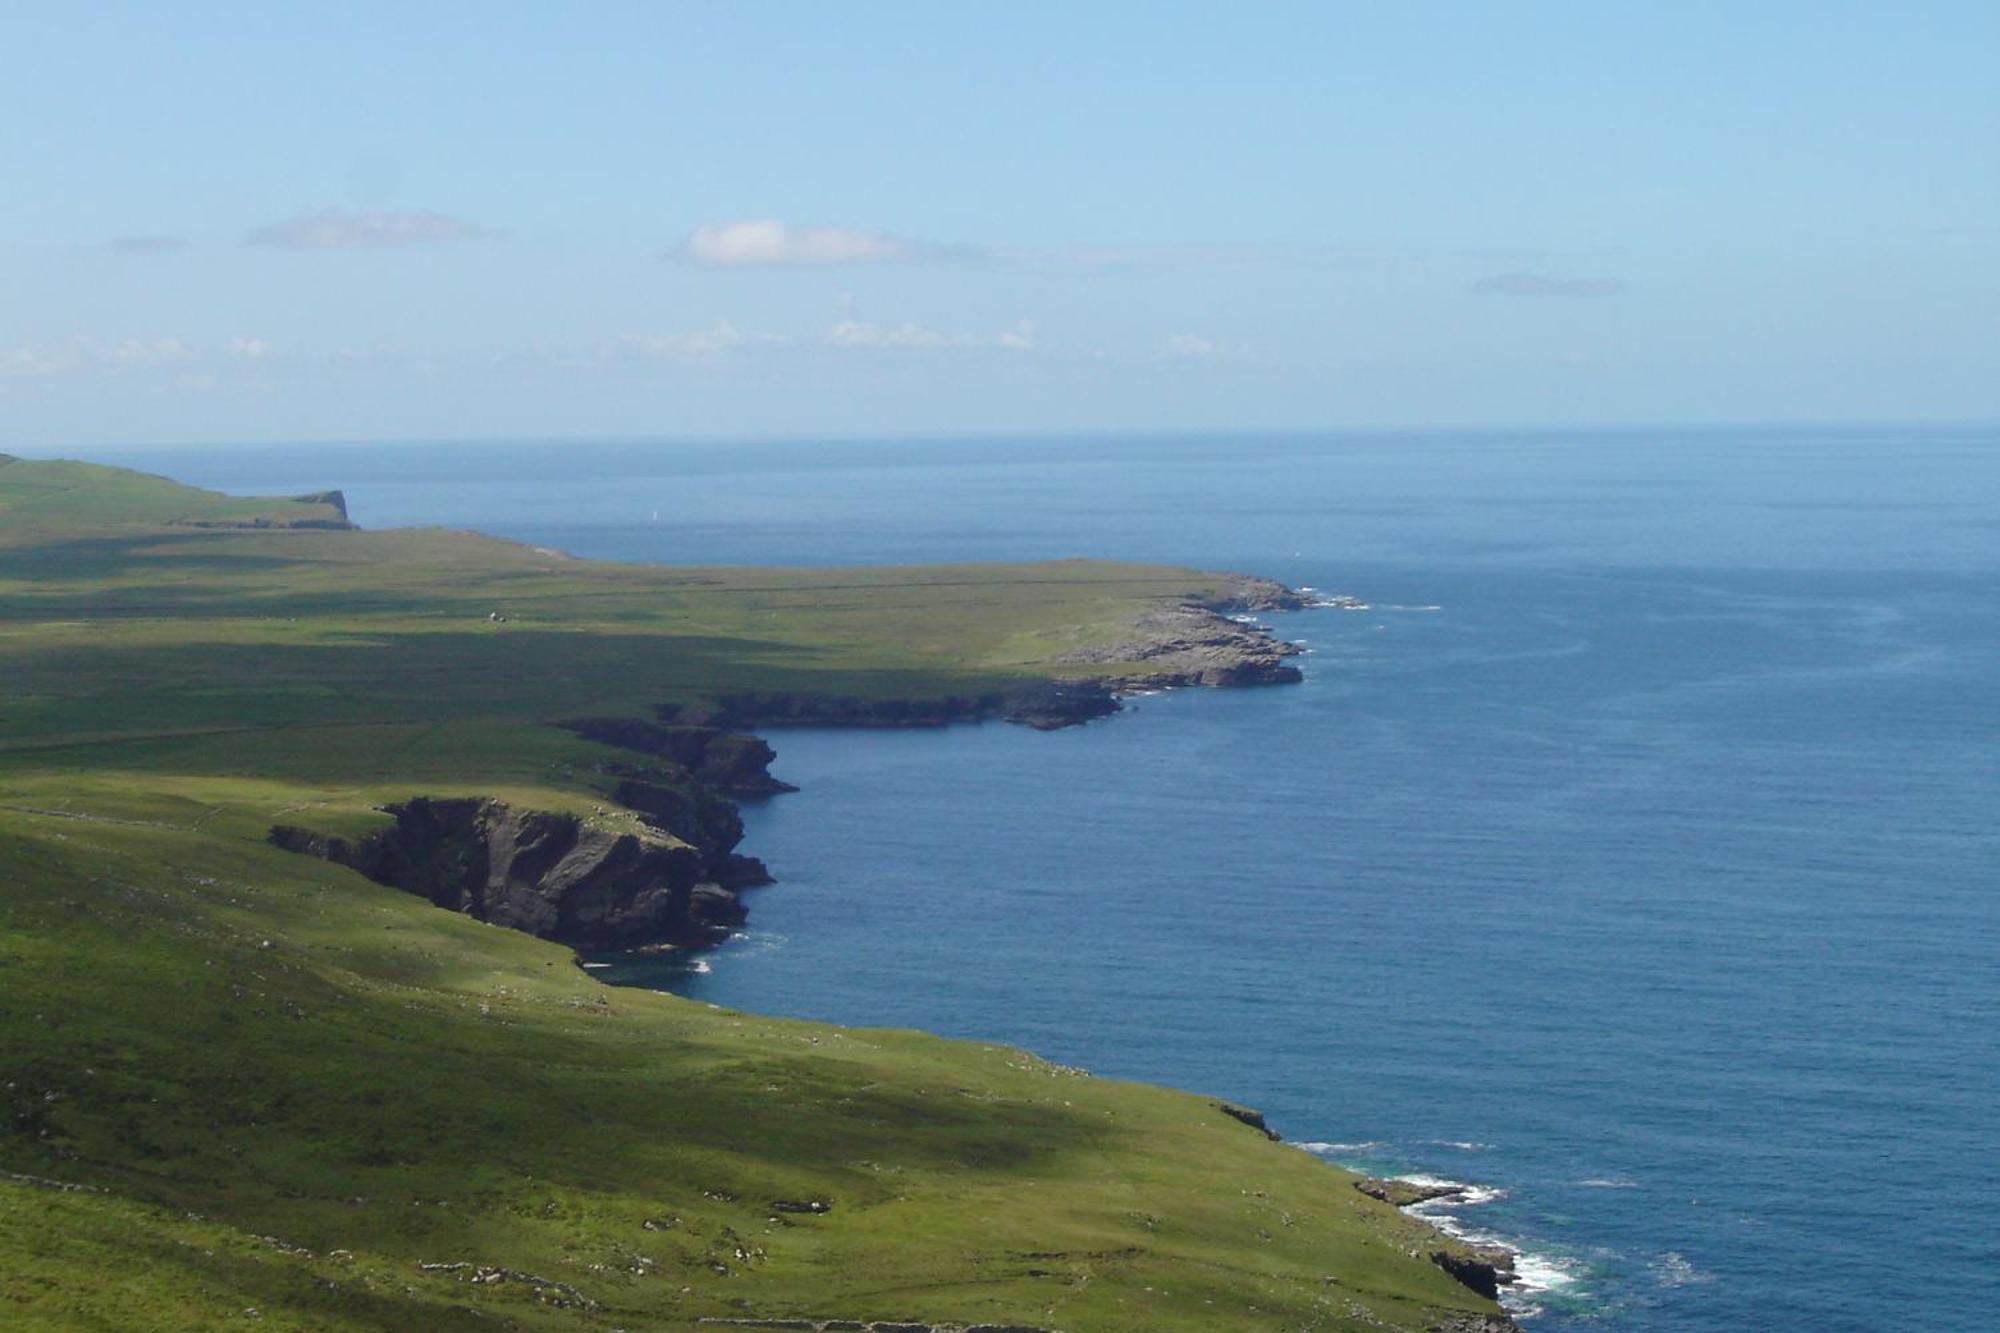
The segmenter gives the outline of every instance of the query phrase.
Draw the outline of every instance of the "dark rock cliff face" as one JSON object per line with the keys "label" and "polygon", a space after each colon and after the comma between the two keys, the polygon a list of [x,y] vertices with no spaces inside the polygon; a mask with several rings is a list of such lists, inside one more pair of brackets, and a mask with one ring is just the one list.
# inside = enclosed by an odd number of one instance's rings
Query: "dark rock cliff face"
{"label": "dark rock cliff face", "polygon": [[763,740],[703,726],[670,726],[629,718],[587,718],[561,724],[581,736],[644,756],[647,761],[601,765],[616,803],[639,818],[624,830],[559,813],[517,810],[495,799],[415,799],[385,808],[397,822],[365,839],[347,840],[292,826],[275,826],[269,836],[276,845],[350,866],[378,882],[416,893],[449,910],[583,948],[607,950],[716,943],[746,917],[737,890],[773,882],[764,862],[736,851],[745,833],[740,811],[730,796],[760,796],[794,790],[767,772],[775,753]]}
{"label": "dark rock cliff face", "polygon": [[355,530],[357,526],[350,521],[343,492],[335,489],[290,498],[292,502],[303,506],[324,507],[334,510],[334,517],[318,516],[308,513],[293,515],[275,506],[271,513],[244,518],[199,518],[187,517],[170,520],[173,525],[209,529],[220,528],[285,529]]}
{"label": "dark rock cliff face", "polygon": [[[657,719],[589,716],[557,724],[586,739],[643,757],[643,761],[601,763],[613,800],[641,822],[625,831],[559,813],[516,810],[497,800],[417,798],[385,808],[396,823],[361,840],[348,840],[282,824],[269,832],[274,844],[350,866],[373,879],[477,918],[590,950],[715,943],[746,917],[737,890],[773,882],[762,861],[737,852],[745,828],[733,798],[762,797],[795,789],[770,775],[773,747],[744,728],[821,727],[926,727],[997,718],[1040,729],[1071,726],[1118,711],[1120,692],[1174,686],[1230,686],[1297,681],[1300,673],[1282,659],[1299,650],[1257,625],[1230,619],[1224,611],[1289,610],[1306,605],[1302,596],[1270,580],[1235,578],[1216,599],[1153,610],[1134,625],[1132,640],[1071,655],[1077,664],[1140,664],[1143,669],[1114,677],[1029,681],[1004,691],[921,700],[888,700],[782,692],[740,692],[656,708]],[[344,498],[331,492],[302,499],[345,513]]]}
{"label": "dark rock cliff face", "polygon": [[742,920],[745,912],[733,891],[707,877],[709,862],[702,849],[654,832],[614,832],[568,814],[516,810],[502,802],[472,798],[434,800],[420,797],[388,808],[396,824],[356,842],[291,826],[274,826],[269,839],[278,846],[350,866],[378,882],[423,896],[437,905],[489,922],[588,949],[621,949],[655,944],[712,942]]}
{"label": "dark rock cliff face", "polygon": [[759,738],[725,731],[725,723],[678,720],[684,711],[692,718],[705,716],[699,711],[670,706],[659,709],[664,725],[635,718],[611,717],[580,718],[559,724],[588,740],[672,761],[708,789],[739,796],[759,796],[794,791],[794,787],[772,777],[767,768],[776,756],[770,745]]}
{"label": "dark rock cliff face", "polygon": [[570,725],[595,739],[636,749],[665,744],[667,733],[766,730],[793,727],[907,728],[996,719],[1047,730],[1084,723],[1119,711],[1121,694],[1175,687],[1232,687],[1297,682],[1302,673],[1285,660],[1301,650],[1259,625],[1230,617],[1259,611],[1297,611],[1311,604],[1305,596],[1273,580],[1232,575],[1214,596],[1152,610],[1134,622],[1129,639],[1063,654],[1057,663],[1089,668],[1123,665],[1137,668],[1119,674],[1027,681],[1005,690],[925,699],[876,699],[788,692],[740,692],[718,695],[699,703],[660,706],[656,740],[637,736],[633,728],[647,726],[622,720],[611,730],[598,720]]}
{"label": "dark rock cliff face", "polygon": [[1274,1142],[1281,1141],[1281,1135],[1269,1126],[1263,1113],[1254,1109],[1227,1102],[1215,1103],[1217,1110],[1228,1116],[1261,1133],[1268,1139]]}

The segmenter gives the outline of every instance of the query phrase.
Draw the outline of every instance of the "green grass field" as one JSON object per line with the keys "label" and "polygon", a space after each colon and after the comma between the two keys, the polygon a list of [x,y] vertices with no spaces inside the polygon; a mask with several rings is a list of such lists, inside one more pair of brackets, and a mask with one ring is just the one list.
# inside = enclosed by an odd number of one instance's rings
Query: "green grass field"
{"label": "green grass field", "polygon": [[679,1329],[706,1315],[1011,1322],[1071,1330],[1421,1328],[1494,1310],[1428,1261],[1435,1235],[1348,1187],[1351,1179],[1220,1114],[1212,1098],[1090,1078],[1003,1047],[769,1019],[594,983],[561,947],[473,921],[263,841],[274,821],[359,832],[387,799],[465,793],[587,814],[604,804],[606,750],[547,724],[747,688],[921,699],[973,693],[1039,673],[1063,649],[1112,642],[1144,610],[1215,586],[1195,571],[1086,563],[826,571],[648,568],[591,562],[463,533],[289,528],[285,501],[234,500],[107,468],[2,460],[0,474],[0,1328]]}

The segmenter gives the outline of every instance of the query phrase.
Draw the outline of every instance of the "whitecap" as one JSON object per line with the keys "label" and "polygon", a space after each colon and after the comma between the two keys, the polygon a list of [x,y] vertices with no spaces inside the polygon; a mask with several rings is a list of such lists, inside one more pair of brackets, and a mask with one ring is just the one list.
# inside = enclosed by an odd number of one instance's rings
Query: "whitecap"
{"label": "whitecap", "polygon": [[1582,1187],[1600,1189],[1635,1189],[1640,1187],[1636,1181],[1618,1178],[1586,1178],[1577,1183]]}
{"label": "whitecap", "polygon": [[1446,1147],[1468,1152],[1473,1152],[1491,1150],[1493,1144],[1475,1141],[1435,1140],[1429,1140],[1428,1143],[1434,1146]]}
{"label": "whitecap", "polygon": [[1450,1191],[1406,1206],[1405,1211],[1453,1234],[1463,1234],[1458,1228],[1454,1210],[1464,1207],[1476,1207],[1506,1197],[1508,1192],[1500,1187],[1460,1181],[1419,1173],[1408,1173],[1389,1178],[1428,1189]]}
{"label": "whitecap", "polygon": [[1662,1287],[1675,1287],[1702,1283],[1711,1280],[1711,1275],[1698,1269],[1682,1254],[1670,1251],[1665,1253],[1650,1266],[1656,1281]]}
{"label": "whitecap", "polygon": [[1578,1266],[1575,1262],[1556,1256],[1522,1251],[1517,1254],[1515,1270],[1518,1279],[1514,1285],[1523,1296],[1556,1292],[1575,1285],[1579,1277]]}
{"label": "whitecap", "polygon": [[1315,1142],[1301,1142],[1295,1145],[1305,1151],[1323,1156],[1345,1153],[1368,1153],[1385,1151],[1390,1145],[1381,1141],[1349,1142]]}

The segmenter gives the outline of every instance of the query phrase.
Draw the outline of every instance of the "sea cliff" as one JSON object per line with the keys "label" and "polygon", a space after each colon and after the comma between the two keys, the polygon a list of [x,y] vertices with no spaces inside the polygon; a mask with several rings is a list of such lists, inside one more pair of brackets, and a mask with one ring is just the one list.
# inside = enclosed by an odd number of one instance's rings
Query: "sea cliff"
{"label": "sea cliff", "polygon": [[1218,595],[1144,611],[1115,642],[1056,656],[1058,666],[1135,667],[1110,676],[1029,680],[1005,690],[930,698],[865,698],[794,692],[724,692],[690,704],[657,704],[654,718],[587,716],[558,724],[581,738],[641,757],[638,761],[605,760],[598,768],[616,813],[600,807],[597,816],[517,808],[494,798],[416,796],[380,807],[394,823],[357,838],[326,834],[289,822],[272,826],[268,839],[285,850],[322,857],[476,919],[593,951],[715,945],[748,917],[739,891],[774,882],[763,862],[735,851],[745,831],[734,798],[757,798],[795,790],[769,772],[775,753],[769,743],[745,730],[792,727],[926,727],[995,719],[1043,730],[1079,725],[1118,711],[1122,694],[1169,688],[1227,688],[1297,682],[1301,673],[1285,660],[1300,650],[1259,624],[1231,616],[1305,607],[1303,595],[1270,580],[1228,575]]}
{"label": "sea cliff", "polygon": [[1124,687],[1281,681],[1293,663],[1245,622],[1279,594],[1195,570],[1098,562],[790,570],[612,565],[457,531],[354,529],[335,497],[235,498],[90,464],[0,459],[0,865],[1,1010],[0,1272],[15,1321],[38,1327],[208,1329],[251,1318],[295,1328],[694,1327],[707,1318],[813,1325],[1021,1326],[1093,1333],[1283,1327],[1363,1330],[1498,1327],[1496,1308],[1429,1258],[1447,1243],[1325,1166],[1185,1093],[1095,1078],[998,1046],[757,1016],[592,980],[574,950],[726,931],[759,867],[741,852],[737,803],[777,791],[768,741],[726,721],[912,723],[1009,716],[1032,727],[1101,717]]}

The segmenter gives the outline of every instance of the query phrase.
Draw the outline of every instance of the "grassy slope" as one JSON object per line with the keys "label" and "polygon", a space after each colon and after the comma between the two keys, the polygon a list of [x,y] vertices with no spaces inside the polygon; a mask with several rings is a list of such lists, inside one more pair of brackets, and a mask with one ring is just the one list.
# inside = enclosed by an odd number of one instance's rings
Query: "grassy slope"
{"label": "grassy slope", "polygon": [[[239,502],[80,465],[0,463],[0,1068],[0,1323],[10,1327],[211,1328],[255,1310],[262,1326],[308,1328],[676,1327],[701,1314],[992,1319],[1096,1329],[1421,1327],[1444,1311],[1488,1308],[1418,1256],[1423,1231],[1294,1150],[1269,1143],[1193,1096],[1076,1076],[1004,1048],[752,1017],[591,982],[561,948],[470,921],[261,842],[272,819],[358,828],[381,799],[458,790],[589,811],[605,752],[541,723],[737,687],[933,697],[1001,682],[1062,647],[1109,640],[1145,605],[1206,586],[1192,572],[1090,564],[871,571],[665,570],[593,564],[460,533],[190,530],[167,522],[199,512],[270,518],[273,501]],[[549,1280],[478,1282],[422,1262],[486,1264]],[[776,1199],[832,1201],[824,1216],[777,1215]]]}

